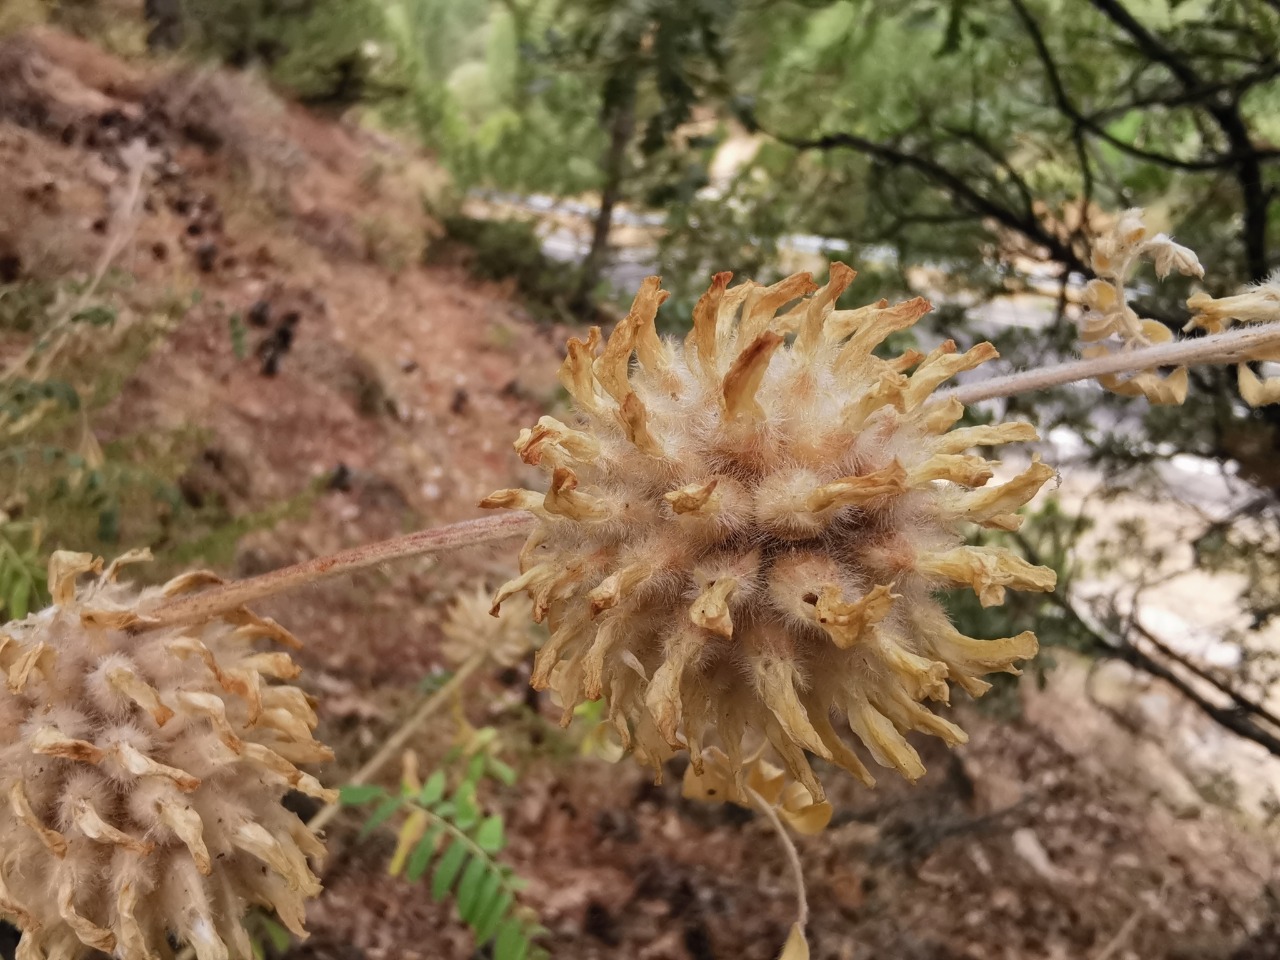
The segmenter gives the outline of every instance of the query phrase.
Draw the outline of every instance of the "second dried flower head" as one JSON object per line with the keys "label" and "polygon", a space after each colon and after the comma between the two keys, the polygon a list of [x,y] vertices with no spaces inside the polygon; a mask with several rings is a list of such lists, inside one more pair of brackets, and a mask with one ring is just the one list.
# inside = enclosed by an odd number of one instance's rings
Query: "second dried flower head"
{"label": "second dried flower head", "polygon": [[947,379],[997,356],[989,343],[959,353],[951,340],[929,353],[882,358],[874,352],[889,335],[911,326],[931,308],[924,299],[835,310],[855,271],[836,262],[824,287],[799,273],[769,287],[749,282],[730,288],[731,274],[720,273],[694,310],[693,329],[683,343],[660,339],[653,320],[666,295],[651,277],[606,343],[594,328],[587,340],[571,339],[560,377],[578,413],[572,426],[545,416],[515,443],[521,458],[550,475],[546,493],[514,489],[494,492],[481,506],[529,510],[542,521],[522,549],[520,576],[497,591],[495,607],[523,590],[552,634],[536,659],[533,684],[554,689],[569,716],[575,704],[603,696],[622,742],[656,770],[675,751],[687,749],[699,771],[705,747],[720,746],[734,769],[741,771],[753,738],[766,740],[817,802],[824,796],[805,751],[835,762],[868,785],[875,781],[832,722],[840,716],[876,762],[915,780],[925,769],[904,734],[915,729],[960,744],[965,733],[923,704],[948,701],[951,682],[977,696],[989,687],[980,677],[1035,655],[1034,634],[982,641],[959,634],[933,595],[940,588],[967,584],[985,605],[1002,603],[1006,588],[1045,591],[1054,588],[1055,574],[999,548],[964,545],[972,526],[1016,530],[1016,512],[1054,473],[1038,461],[1006,483],[989,487],[996,463],[966,452],[974,447],[1037,439],[1032,424],[1009,423],[953,429],[965,411],[958,401],[933,395]]}
{"label": "second dried flower head", "polygon": [[[241,608],[216,621],[180,627],[159,627],[150,616],[164,598],[210,583],[212,576],[195,572],[142,592],[115,580],[121,564],[146,557],[144,552],[123,556],[104,571],[90,554],[58,552],[50,562],[51,607],[0,628],[0,911],[24,931],[17,955],[24,960],[74,960],[100,950],[123,960],[171,957],[170,935],[191,944],[199,960],[249,959],[254,951],[241,920],[254,903],[269,907],[297,936],[303,936],[304,902],[321,890],[309,863],[324,854],[320,839],[280,801],[291,787],[329,802],[337,798],[296,765],[332,759],[332,752],[311,737],[317,719],[307,695],[289,682],[299,670],[284,651],[258,649],[257,640],[297,645],[288,631]],[[92,570],[102,575],[77,588],[76,577]]]}

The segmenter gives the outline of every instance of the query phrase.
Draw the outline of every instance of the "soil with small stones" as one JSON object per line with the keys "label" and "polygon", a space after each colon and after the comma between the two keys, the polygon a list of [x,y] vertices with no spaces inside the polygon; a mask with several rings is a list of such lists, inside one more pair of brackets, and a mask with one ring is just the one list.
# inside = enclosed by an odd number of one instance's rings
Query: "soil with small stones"
{"label": "soil with small stones", "polygon": [[[231,73],[122,62],[55,31],[0,41],[0,280],[90,276],[105,246],[124,229],[127,241],[113,266],[133,278],[124,297],[140,313],[168,292],[181,290],[191,302],[99,421],[100,441],[132,431],[198,428],[203,441],[182,482],[190,503],[218,502],[239,516],[264,510],[324,477],[325,489],[306,515],[242,537],[230,575],[245,575],[417,527],[472,517],[483,494],[523,479],[509,441],[557,401],[555,372],[565,331],[534,324],[504,288],[477,283],[460,269],[423,267],[422,248],[438,230],[420,201],[442,182],[430,161],[392,140],[280,101],[249,78]],[[1007,723],[959,706],[971,743],[955,752],[921,742],[930,773],[913,787],[885,775],[873,793],[825,771],[837,813],[824,835],[799,840],[809,894],[811,955],[822,960],[946,960],[999,958],[1259,960],[1280,957],[1276,840],[1208,802],[1175,808],[1150,784],[1088,746],[1129,735],[1098,709],[1052,685],[1019,690],[1028,710]],[[502,858],[529,882],[522,900],[539,914],[554,957],[662,960],[776,957],[795,915],[795,893],[786,860],[766,821],[745,810],[682,800],[678,764],[659,786],[629,762],[614,765],[581,754],[578,736],[555,726],[556,709],[520,692],[521,671],[492,671],[466,699],[469,723],[499,728],[504,757],[519,770],[518,786],[487,789],[485,805],[505,816],[510,839]],[[356,576],[263,606],[308,643],[301,657],[322,718],[322,734],[340,753],[326,779],[337,784],[369,756],[413,702],[418,681],[441,666],[438,624],[452,593],[481,579],[492,585],[511,572],[513,549],[489,548]],[[330,826],[324,893],[308,911],[312,938],[287,956],[343,960],[483,957],[449,906],[386,872],[395,834],[383,831],[357,843],[358,818],[348,813]],[[129,175],[129,144],[141,140],[152,151],[138,215],[120,213]],[[425,765],[449,746],[458,727],[450,716],[418,739]],[[26,346],[19,335],[0,330],[0,361]]]}

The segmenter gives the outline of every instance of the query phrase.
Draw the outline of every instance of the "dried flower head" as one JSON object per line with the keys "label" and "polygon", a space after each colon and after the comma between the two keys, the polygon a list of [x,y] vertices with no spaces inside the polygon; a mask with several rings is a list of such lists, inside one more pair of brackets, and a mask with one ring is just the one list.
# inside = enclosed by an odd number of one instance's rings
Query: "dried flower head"
{"label": "dried flower head", "polygon": [[459,592],[451,604],[442,627],[444,638],[442,653],[456,668],[482,652],[500,667],[512,667],[524,660],[535,644],[529,621],[531,606],[524,597],[511,598],[513,602],[496,619],[490,615],[490,595],[482,584],[471,590]]}
{"label": "dried flower head", "polygon": [[[1174,330],[1157,320],[1141,318],[1131,306],[1126,286],[1143,260],[1151,261],[1160,280],[1174,272],[1202,279],[1205,272],[1195,253],[1161,233],[1152,236],[1141,209],[1127,210],[1111,228],[1097,239],[1091,262],[1097,277],[1087,284],[1084,295],[1085,309],[1080,322],[1083,340],[1092,344],[1081,352],[1086,359],[1173,341]],[[1216,299],[1199,290],[1185,302],[1194,315],[1183,331],[1202,329],[1211,334],[1223,333],[1234,321],[1256,322],[1280,320],[1280,277],[1274,277],[1238,295]],[[1185,401],[1188,387],[1188,369],[1180,365],[1163,375],[1155,369],[1140,370],[1126,377],[1111,373],[1097,378],[1102,387],[1124,396],[1144,396],[1153,404],[1179,405]],[[1238,366],[1238,382],[1242,398],[1252,407],[1280,402],[1280,379],[1261,380],[1245,363]],[[1250,356],[1253,361],[1278,361],[1280,356],[1273,348]]]}
{"label": "dried flower head", "polygon": [[522,575],[497,591],[493,607],[524,590],[552,634],[536,658],[533,685],[554,688],[569,717],[575,704],[603,696],[622,743],[657,770],[671,752],[688,748],[696,770],[714,738],[740,777],[747,731],[765,737],[816,803],[825,799],[804,751],[835,762],[869,785],[874,779],[832,725],[832,711],[841,713],[875,760],[914,780],[925,770],[903,733],[917,729],[959,744],[965,733],[922,706],[922,700],[948,701],[950,680],[978,695],[990,686],[979,678],[1035,654],[1034,634],[982,641],[960,635],[932,594],[942,586],[971,585],[984,605],[1001,604],[1006,589],[1051,590],[1056,576],[1000,548],[963,545],[966,524],[1016,530],[1016,514],[1053,473],[1039,461],[1005,484],[982,490],[997,465],[965,449],[1037,438],[1033,425],[1016,422],[951,430],[965,410],[958,401],[932,395],[944,381],[997,355],[989,343],[959,353],[951,340],[932,351],[882,359],[873,352],[888,335],[909,327],[931,308],[923,299],[837,311],[834,303],[855,277],[851,268],[836,262],[824,287],[802,272],[768,287],[749,282],[730,288],[731,274],[720,273],[695,308],[692,331],[682,344],[659,338],[653,320],[666,295],[650,277],[606,343],[594,328],[586,341],[572,338],[560,376],[578,411],[574,427],[545,416],[514,445],[522,458],[551,475],[546,494],[516,489],[497,491],[481,505],[529,510],[541,520],[520,554]]}
{"label": "dried flower head", "polygon": [[[294,765],[331,759],[331,752],[312,738],[316,717],[306,694],[284,682],[299,672],[287,653],[256,649],[259,638],[296,646],[287,630],[242,610],[222,621],[181,629],[156,629],[147,613],[164,598],[216,580],[211,574],[187,574],[162,587],[139,591],[115,581],[121,564],[148,558],[143,552],[125,555],[105,570],[90,554],[56,553],[50,562],[51,607],[0,629],[0,726],[5,744],[0,754],[0,912],[24,931],[18,956],[62,960],[102,950],[124,960],[170,956],[169,935],[192,944],[200,960],[253,956],[241,919],[253,903],[270,907],[297,935],[303,935],[304,900],[321,889],[307,862],[324,854],[321,842],[280,801],[290,787],[329,801],[336,796]],[[101,574],[77,591],[76,577],[91,570]]]}
{"label": "dried flower head", "polygon": [[[1115,349],[1126,350],[1168,342],[1173,339],[1173,330],[1158,321],[1140,317],[1129,303],[1126,285],[1140,264],[1149,258],[1161,279],[1175,271],[1186,276],[1204,277],[1204,271],[1194,252],[1162,234],[1151,236],[1140,209],[1130,209],[1119,217],[1111,229],[1097,238],[1091,263],[1097,275],[1086,287],[1084,295],[1086,310],[1081,319],[1082,340],[1099,345],[1084,348],[1082,355],[1087,358],[1106,355]],[[1140,371],[1128,377],[1105,375],[1098,380],[1106,389],[1124,396],[1145,396],[1154,404],[1182,404],[1187,394],[1188,374],[1186,367],[1180,367],[1163,376],[1154,369]],[[1109,339],[1119,344],[1115,347],[1097,343]]]}

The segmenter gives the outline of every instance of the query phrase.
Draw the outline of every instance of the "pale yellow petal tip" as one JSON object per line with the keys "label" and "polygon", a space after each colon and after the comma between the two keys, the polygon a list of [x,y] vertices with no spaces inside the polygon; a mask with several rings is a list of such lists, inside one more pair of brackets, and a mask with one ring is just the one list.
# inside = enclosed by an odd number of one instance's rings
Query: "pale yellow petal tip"
{"label": "pale yellow petal tip", "polygon": [[1036,592],[1050,592],[1056,588],[1057,573],[1048,567],[1034,565],[1005,549],[994,547],[966,546],[942,553],[922,555],[918,560],[918,567],[922,572],[959,585],[967,584],[974,590],[983,606],[993,606],[1003,602],[1006,587]]}
{"label": "pale yellow petal tip", "polygon": [[834,812],[832,804],[826,801],[815,802],[808,789],[799,783],[792,782],[785,785],[779,798],[775,803],[778,808],[778,814],[785,823],[798,833],[805,836],[815,836],[824,832],[831,822]]}
{"label": "pale yellow petal tip", "polygon": [[1238,367],[1238,385],[1242,397],[1249,406],[1254,408],[1262,406],[1280,403],[1280,377],[1264,379],[1259,379],[1247,365],[1241,363]]}
{"label": "pale yellow petal tip", "polygon": [[791,928],[786,942],[778,960],[810,960],[810,951],[804,931],[799,923],[794,923]]}
{"label": "pale yellow petal tip", "polygon": [[75,584],[78,577],[87,572],[102,572],[103,559],[90,553],[76,552],[59,550],[52,554],[48,564],[47,581],[53,603],[58,606],[65,606],[75,597]]}

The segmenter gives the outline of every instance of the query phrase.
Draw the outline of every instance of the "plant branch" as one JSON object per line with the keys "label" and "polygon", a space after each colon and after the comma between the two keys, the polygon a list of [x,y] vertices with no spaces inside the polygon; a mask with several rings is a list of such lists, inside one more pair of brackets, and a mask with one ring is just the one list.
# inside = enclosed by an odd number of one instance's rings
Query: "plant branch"
{"label": "plant branch", "polygon": [[1136,18],[1120,0],[1092,0],[1093,5],[1129,36],[1143,55],[1164,65],[1183,86],[1189,89],[1201,86],[1202,82],[1195,71],[1171,49],[1167,47]]}
{"label": "plant branch", "polygon": [[254,577],[217,586],[194,595],[166,601],[147,612],[154,626],[170,626],[210,620],[256,601],[305,586],[323,579],[410,557],[434,554],[508,539],[528,533],[535,521],[532,515],[521,510],[493,517],[464,521],[362,546],[335,554],[310,560]]}
{"label": "plant branch", "polygon": [[1262,351],[1280,345],[1280,322],[1243,328],[1216,335],[1187,339],[1134,350],[1124,350],[1097,358],[1064,362],[1050,367],[1039,368],[962,386],[934,395],[940,399],[955,398],[966,404],[1002,397],[1007,397],[1107,375],[1141,371],[1159,367],[1234,363],[1247,361]]}
{"label": "plant branch", "polygon": [[[1269,198],[1263,184],[1261,159],[1266,159],[1256,150],[1249,127],[1242,115],[1238,95],[1223,102],[1213,99],[1201,102],[1203,107],[1227,140],[1235,178],[1241,190],[1242,204],[1241,237],[1249,279],[1260,282],[1268,272],[1267,234]],[[1190,91],[1204,87],[1204,80],[1179,51],[1167,46],[1141,23],[1121,0],[1091,0],[1094,6],[1134,41],[1142,54],[1164,65],[1184,89]]]}
{"label": "plant branch", "polygon": [[[1270,161],[1280,158],[1280,151],[1269,148],[1259,149],[1251,145],[1242,150],[1234,148],[1228,153],[1214,154],[1203,160],[1190,160],[1145,149],[1111,134],[1093,117],[1087,116],[1074,105],[1068,94],[1056,62],[1053,58],[1042,30],[1022,0],[1009,0],[1015,12],[1024,25],[1042,63],[1058,110],[1070,120],[1077,131],[1083,129],[1119,150],[1132,156],[1171,168],[1195,172],[1229,170],[1245,159],[1266,160]],[[1213,88],[1201,85],[1193,88],[1195,96],[1188,95],[1180,105],[1187,106],[1203,106]],[[1258,75],[1264,76],[1269,72],[1265,70]]]}
{"label": "plant branch", "polygon": [[966,176],[932,159],[908,151],[889,143],[880,142],[849,133],[833,133],[811,138],[799,138],[770,133],[775,140],[799,150],[824,150],[848,148],[886,162],[913,169],[938,185],[956,201],[980,216],[986,217],[1040,245],[1055,259],[1077,272],[1092,275],[1087,265],[1069,245],[1047,230],[1035,217],[1021,214],[973,187]]}
{"label": "plant branch", "polygon": [[[1092,616],[1082,612],[1060,589],[1046,595],[1046,599],[1055,605],[1076,625],[1084,630],[1096,644],[1095,654],[1119,660],[1134,668],[1166,682],[1186,698],[1205,715],[1232,733],[1258,744],[1275,756],[1280,757],[1280,737],[1261,727],[1239,706],[1224,706],[1210,700],[1172,668],[1139,648],[1123,635],[1114,633]],[[1014,538],[1031,563],[1041,563],[1039,553],[1025,537],[1015,533]]]}
{"label": "plant branch", "polygon": [[1067,602],[1058,603],[1097,639],[1109,655],[1168,683],[1207,716],[1226,729],[1265,748],[1272,755],[1280,757],[1280,737],[1263,729],[1234,706],[1228,707],[1213,703],[1171,668],[1145,653],[1124,638],[1109,633],[1102,625],[1083,615]]}
{"label": "plant branch", "polygon": [[[1170,93],[1162,88],[1160,93],[1140,97],[1092,112],[1087,118],[1092,124],[1103,124],[1136,110],[1151,108],[1172,109],[1202,102],[1223,94],[1237,100],[1254,87],[1267,83],[1280,74],[1280,63],[1270,63],[1251,73],[1225,81],[1210,83],[1194,88],[1186,88],[1177,93]],[[1134,77],[1125,87],[1133,88],[1138,78]]]}
{"label": "plant branch", "polygon": [[1280,718],[1263,704],[1253,701],[1239,692],[1230,684],[1216,676],[1189,657],[1171,648],[1135,618],[1128,625],[1164,656],[1176,663],[1195,676],[1208,683],[1228,697],[1238,710],[1256,717],[1274,726],[1280,733]]}
{"label": "plant branch", "polygon": [[[152,626],[171,626],[209,620],[270,596],[297,589],[320,580],[404,558],[432,554],[509,539],[528,533],[535,522],[531,513],[515,512],[495,517],[471,520],[418,532],[307,561],[255,577],[218,586],[192,596],[169,600],[148,611]],[[1168,366],[1241,362],[1280,343],[1280,323],[1239,329],[1221,334],[1158,345],[1087,360],[1072,361],[955,388],[937,396],[954,397],[967,404],[1034,391],[1104,375]]]}
{"label": "plant branch", "polygon": [[756,808],[768,818],[780,841],[792,871],[797,893],[797,917],[796,924],[802,932],[807,928],[809,912],[806,889],[803,872],[803,866],[796,847],[776,811],[757,791],[748,786],[746,791]]}

